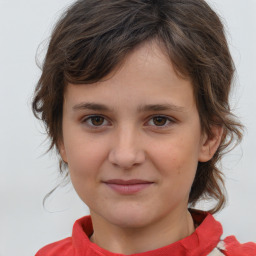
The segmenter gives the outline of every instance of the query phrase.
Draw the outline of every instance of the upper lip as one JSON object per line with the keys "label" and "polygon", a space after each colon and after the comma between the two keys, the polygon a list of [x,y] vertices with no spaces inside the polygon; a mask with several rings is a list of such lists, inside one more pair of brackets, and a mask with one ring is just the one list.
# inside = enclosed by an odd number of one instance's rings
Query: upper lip
{"label": "upper lip", "polygon": [[126,180],[118,179],[110,179],[112,180],[108,180],[103,183],[111,184],[124,185],[128,185],[143,184],[153,183],[153,182],[145,180],[135,179]]}

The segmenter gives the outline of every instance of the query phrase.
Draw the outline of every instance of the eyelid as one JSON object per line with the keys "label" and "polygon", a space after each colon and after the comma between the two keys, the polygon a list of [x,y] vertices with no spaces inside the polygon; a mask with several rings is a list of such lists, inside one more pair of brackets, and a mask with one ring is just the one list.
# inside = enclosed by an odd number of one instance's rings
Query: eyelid
{"label": "eyelid", "polygon": [[[159,129],[163,129],[173,125],[173,124],[177,123],[177,120],[175,118],[165,115],[158,114],[154,114],[147,118],[146,122],[144,123],[147,126],[153,127]],[[101,114],[90,114],[92,115],[88,115],[84,116],[81,120],[81,123],[85,125],[91,129],[98,129],[106,127],[111,125],[111,123],[108,118]],[[148,123],[154,119],[152,118],[156,118],[157,117],[165,118],[166,120],[166,124],[158,126],[159,125],[150,124]],[[89,120],[94,117],[100,117],[104,119],[104,121],[102,125],[95,125],[88,123]]]}
{"label": "eyelid", "polygon": [[157,117],[166,118],[166,119],[168,123],[169,124],[165,124],[161,126],[153,125],[147,125],[149,126],[156,127],[158,129],[162,129],[170,126],[177,122],[178,121],[174,118],[169,116],[158,114],[159,115],[155,114],[157,115],[153,115],[149,117],[146,123],[149,123],[152,119]]}
{"label": "eyelid", "polygon": [[[88,127],[94,129],[99,129],[104,127],[109,126],[110,122],[104,115],[98,114],[94,114],[85,116],[81,119],[81,123],[86,125]],[[105,124],[99,125],[99,126],[87,123],[89,122],[86,121],[88,121],[92,118],[94,117],[100,117],[104,119],[104,123],[105,121],[109,123],[107,125]]]}

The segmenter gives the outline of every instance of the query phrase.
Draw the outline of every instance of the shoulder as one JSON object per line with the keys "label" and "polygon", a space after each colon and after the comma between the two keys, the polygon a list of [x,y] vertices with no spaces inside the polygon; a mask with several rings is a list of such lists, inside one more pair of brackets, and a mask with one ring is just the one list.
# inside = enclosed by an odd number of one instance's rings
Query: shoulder
{"label": "shoulder", "polygon": [[[221,238],[223,233],[223,229],[221,223],[219,222],[209,213],[192,209],[190,209],[194,221],[198,226],[195,232],[196,232],[197,236],[202,247],[205,247],[205,250],[209,250],[210,245],[212,252],[206,256],[256,256],[256,243],[250,242],[242,244],[237,240],[235,236],[229,236],[224,239]],[[198,253],[194,255],[199,255]]]}
{"label": "shoulder", "polygon": [[256,243],[252,242],[245,243],[243,244],[239,243],[235,237],[236,236],[228,236],[223,240],[225,245],[225,255],[230,256],[256,256]]}
{"label": "shoulder", "polygon": [[71,237],[64,239],[47,245],[38,251],[35,256],[71,256],[73,251],[72,245],[72,241]]}
{"label": "shoulder", "polygon": [[35,256],[71,256],[75,255],[83,249],[83,250],[87,250],[90,246],[90,242],[89,237],[93,232],[93,229],[91,220],[90,216],[86,216],[81,218],[76,221],[73,227],[72,236],[50,244],[45,246],[37,252]]}

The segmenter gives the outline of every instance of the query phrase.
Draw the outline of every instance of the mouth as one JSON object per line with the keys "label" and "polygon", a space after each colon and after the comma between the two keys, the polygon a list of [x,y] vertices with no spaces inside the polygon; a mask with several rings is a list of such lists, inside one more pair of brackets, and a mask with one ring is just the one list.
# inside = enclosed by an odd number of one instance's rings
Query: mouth
{"label": "mouth", "polygon": [[130,180],[112,179],[113,180],[108,180],[104,182],[108,187],[118,193],[123,194],[129,195],[130,194],[134,194],[139,192],[149,187],[155,183],[153,182],[152,182],[144,180],[134,179]]}

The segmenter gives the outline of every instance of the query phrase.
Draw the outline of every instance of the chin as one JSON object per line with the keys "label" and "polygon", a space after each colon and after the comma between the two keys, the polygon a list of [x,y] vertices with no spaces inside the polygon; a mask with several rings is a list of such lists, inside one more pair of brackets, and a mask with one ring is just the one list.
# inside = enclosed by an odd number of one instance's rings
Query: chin
{"label": "chin", "polygon": [[113,224],[121,228],[131,228],[133,229],[142,228],[150,224],[150,221],[145,220],[145,218],[136,218],[136,219],[132,217],[120,218],[120,215],[119,218],[113,219],[112,225]]}
{"label": "chin", "polygon": [[115,209],[115,212],[104,216],[107,221],[112,223],[114,225],[118,226],[122,228],[141,228],[151,224],[153,221],[152,215],[149,214],[149,211],[144,211],[134,210],[129,209],[119,210]]}

